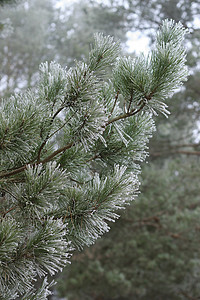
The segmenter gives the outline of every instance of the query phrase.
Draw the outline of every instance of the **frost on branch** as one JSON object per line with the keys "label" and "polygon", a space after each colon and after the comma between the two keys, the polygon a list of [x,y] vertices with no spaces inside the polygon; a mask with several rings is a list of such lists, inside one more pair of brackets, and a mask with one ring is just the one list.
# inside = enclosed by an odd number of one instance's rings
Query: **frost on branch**
{"label": "frost on branch", "polygon": [[[185,65],[185,51],[182,45],[185,31],[182,25],[165,20],[158,33],[153,51],[146,57],[142,55],[136,59],[120,57],[119,43],[111,37],[105,37],[101,34],[96,34],[94,44],[87,61],[77,63],[68,70],[55,63],[41,63],[39,81],[36,89],[1,101],[0,118],[0,299],[9,299],[48,299],[50,285],[46,278],[48,274],[52,275],[60,271],[68,263],[73,249],[93,244],[96,239],[109,230],[109,222],[117,220],[119,211],[138,195],[140,166],[148,154],[148,142],[155,128],[153,117],[158,112],[168,115],[165,100],[186,80],[187,72]],[[40,277],[45,278],[40,289],[36,291],[33,286]]]}

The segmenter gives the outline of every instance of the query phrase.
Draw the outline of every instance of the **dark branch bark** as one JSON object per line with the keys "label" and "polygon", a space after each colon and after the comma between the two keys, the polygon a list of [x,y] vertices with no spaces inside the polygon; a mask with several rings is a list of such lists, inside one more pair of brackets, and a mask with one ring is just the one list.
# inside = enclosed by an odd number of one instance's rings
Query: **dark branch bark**
{"label": "dark branch bark", "polygon": [[27,169],[28,164],[27,166],[27,164],[17,169],[7,172],[4,173],[0,175],[0,180],[2,178],[6,178],[17,174],[22,172]]}
{"label": "dark branch bark", "polygon": [[143,102],[143,103],[138,110],[133,110],[130,112],[128,112],[122,115],[120,115],[110,120],[106,123],[106,127],[107,126],[119,120],[125,119],[134,115],[138,113],[144,108],[145,104],[145,102]]}
{"label": "dark branch bark", "polygon": [[54,151],[53,153],[43,160],[42,160],[38,163],[42,163],[42,164],[46,163],[50,161],[56,156],[62,152],[64,152],[68,149],[72,147],[74,144],[74,142],[72,142],[67,145],[63,147],[58,149],[59,150]]}
{"label": "dark branch bark", "polygon": [[4,173],[0,175],[0,179],[3,178],[7,178],[20,173],[26,170],[29,164],[33,166],[38,164],[41,163],[43,164],[48,162],[52,160],[54,157],[72,147],[75,144],[72,142],[67,145],[55,151],[50,155],[44,159],[40,161],[37,161],[37,163],[33,163],[27,164],[17,169],[7,172]]}

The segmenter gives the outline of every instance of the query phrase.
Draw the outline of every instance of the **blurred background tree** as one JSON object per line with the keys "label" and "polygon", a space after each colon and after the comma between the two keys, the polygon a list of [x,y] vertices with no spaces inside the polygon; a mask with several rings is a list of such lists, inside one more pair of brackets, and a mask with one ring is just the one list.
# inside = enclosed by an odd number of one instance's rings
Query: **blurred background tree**
{"label": "blurred background tree", "polygon": [[130,207],[116,224],[111,224],[112,230],[91,249],[86,249],[84,254],[76,254],[71,266],[64,271],[59,280],[58,288],[60,296],[75,300],[84,299],[105,300],[114,299],[118,300],[139,299],[145,300],[192,299],[199,299],[200,295],[199,277],[200,273],[199,226],[199,195],[198,184],[200,167],[199,162],[200,149],[199,138],[199,106],[200,94],[198,86],[200,82],[199,58],[200,28],[197,17],[200,12],[200,7],[198,1],[155,1],[112,1],[107,5],[101,3],[102,11],[116,11],[124,22],[119,23],[119,28],[133,31],[138,30],[151,38],[152,27],[157,29],[163,18],[174,19],[183,23],[191,32],[186,42],[188,50],[188,66],[190,70],[190,76],[188,82],[176,94],[173,98],[173,104],[170,108],[172,114],[167,120],[161,117],[157,119],[157,133],[151,141],[149,165],[145,167],[142,177],[141,195]]}
{"label": "blurred background tree", "polygon": [[6,4],[14,4],[18,1],[16,0],[1,0],[0,2],[0,6],[2,6]]}
{"label": "blurred background tree", "polygon": [[97,4],[90,4],[85,0],[78,3],[71,4],[62,8],[56,8],[57,1],[53,0],[46,0],[42,1],[36,0],[31,1],[22,1],[16,6],[5,6],[0,13],[2,20],[6,20],[12,24],[12,32],[1,40],[0,50],[0,60],[2,61],[0,89],[2,95],[8,95],[14,91],[18,92],[30,87],[34,86],[38,75],[38,67],[41,61],[50,61],[54,60],[65,66],[69,67],[73,65],[75,59],[79,60],[85,57],[89,50],[95,32],[102,32],[114,36],[122,41],[126,41],[126,30],[118,26],[120,19],[124,17],[116,14],[108,9],[104,12],[101,5]]}
{"label": "blurred background tree", "polygon": [[[93,246],[81,253],[75,253],[71,267],[67,267],[60,278],[56,293],[65,299],[118,300],[159,300],[200,299],[199,277],[200,273],[199,222],[200,205],[199,190],[199,180],[200,166],[199,162],[200,150],[199,124],[200,100],[200,50],[200,26],[198,17],[200,13],[199,0],[114,0],[104,1],[90,0],[78,1],[67,4],[63,0],[63,5],[58,5],[62,1],[51,0],[22,1],[15,7],[4,5],[0,12],[2,26],[0,50],[1,69],[0,96],[5,97],[16,91],[21,91],[28,87],[33,87],[36,81],[38,66],[41,61],[49,61],[54,60],[68,67],[73,65],[75,59],[79,60],[85,57],[95,32],[103,32],[112,35],[124,43],[124,54],[128,51],[127,43],[130,32],[138,32],[141,37],[148,36],[151,44],[152,29],[157,30],[163,19],[167,18],[182,22],[192,32],[187,36],[186,45],[188,52],[188,65],[190,72],[189,80],[175,95],[170,105],[171,116],[167,120],[161,116],[157,118],[157,133],[151,141],[149,164],[145,166],[142,178],[142,195],[133,203],[116,224],[111,224],[112,230]],[[129,55],[136,55],[133,50]]]}
{"label": "blurred background tree", "polygon": [[199,205],[198,178],[199,170],[193,162],[183,165],[180,159],[179,162],[171,161],[166,167],[160,168],[153,163],[143,169],[143,181],[140,197],[112,227],[110,232],[101,239],[97,241],[96,245],[82,253],[75,255],[71,266],[64,271],[59,279],[58,287],[60,294],[74,300],[85,299],[121,299],[168,300],[187,299],[186,295],[192,299],[198,299],[200,287],[199,282],[200,269],[199,229],[199,219],[200,209]]}

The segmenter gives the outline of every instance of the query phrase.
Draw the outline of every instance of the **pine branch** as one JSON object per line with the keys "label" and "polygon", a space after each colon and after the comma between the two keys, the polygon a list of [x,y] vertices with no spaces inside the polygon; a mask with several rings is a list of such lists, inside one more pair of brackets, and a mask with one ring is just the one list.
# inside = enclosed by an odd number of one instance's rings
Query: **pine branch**
{"label": "pine branch", "polygon": [[[55,151],[46,158],[42,160],[38,160],[38,158],[36,163],[30,163],[23,166],[15,170],[9,171],[11,172],[6,172],[0,175],[0,179],[2,178],[6,178],[20,173],[26,170],[28,165],[30,164],[33,165],[41,163],[43,164],[48,162],[50,161],[59,154],[66,151],[66,150],[71,148],[74,144],[74,142],[72,142],[67,145]],[[138,113],[143,109],[146,103],[144,101],[143,104],[141,106],[138,110],[133,110],[130,112],[116,117],[106,123],[106,127],[107,126],[119,120],[127,118],[137,114]],[[41,152],[48,139],[47,137],[47,140],[44,141],[40,148],[40,152],[39,150],[38,157]],[[54,116],[55,116],[62,110],[58,110]],[[88,160],[89,161],[94,159],[98,157],[96,157]],[[82,128],[84,126],[85,122],[82,124]]]}
{"label": "pine branch", "polygon": [[[0,181],[2,190],[8,190],[2,201],[4,209],[1,225],[3,246],[1,253],[8,263],[0,268],[3,275],[4,295],[8,295],[8,291],[13,285],[12,296],[19,292],[19,297],[29,298],[29,294],[34,296],[32,281],[37,275],[43,277],[47,272],[53,274],[61,270],[67,263],[69,254],[68,239],[78,248],[91,244],[109,229],[108,223],[118,218],[117,211],[125,207],[138,193],[139,184],[138,177],[140,167],[134,163],[143,161],[147,154],[147,143],[155,128],[151,112],[159,111],[167,115],[166,105],[163,101],[186,79],[185,56],[181,43],[184,36],[184,29],[170,21],[165,21],[158,36],[155,51],[146,59],[143,55],[137,59],[127,58],[117,59],[119,52],[119,45],[110,37],[105,37],[101,34],[95,35],[95,44],[89,55],[88,63],[78,63],[66,72],[61,66],[55,63],[45,63],[40,66],[40,79],[37,91],[14,96],[8,101],[2,101],[0,113],[0,156],[1,166]],[[43,153],[51,137],[64,128],[62,145],[54,141],[51,152]],[[159,216],[145,218],[140,224],[160,228]],[[53,127],[57,117],[64,107],[69,107],[69,118]],[[109,84],[104,81],[105,69],[115,64],[112,79]],[[35,294],[38,299],[47,296],[47,282],[39,294]],[[91,162],[100,157],[104,165],[96,163],[97,168],[93,171]],[[171,237],[179,238],[180,234],[168,232]],[[7,284],[6,280],[10,275],[11,281]],[[119,92],[122,96],[124,103],[119,98]],[[127,107],[122,114],[123,104]],[[41,127],[44,132],[41,138]],[[68,225],[62,224],[68,220]],[[144,109],[145,113],[140,113]]]}

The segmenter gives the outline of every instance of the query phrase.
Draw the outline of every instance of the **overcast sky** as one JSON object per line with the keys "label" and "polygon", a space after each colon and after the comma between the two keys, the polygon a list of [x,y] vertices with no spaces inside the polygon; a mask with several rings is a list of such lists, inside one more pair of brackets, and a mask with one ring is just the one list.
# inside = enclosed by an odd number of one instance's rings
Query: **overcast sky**
{"label": "overcast sky", "polygon": [[[143,35],[141,35],[141,32],[137,31],[132,32],[130,31],[128,32],[127,33],[128,41],[127,43],[128,51],[132,52],[134,51],[137,53],[143,52],[143,53],[147,54],[149,50],[149,38]],[[61,8],[65,6],[75,2],[79,0],[57,0],[57,4],[56,7],[60,7]],[[102,0],[99,0],[99,2],[102,2]],[[105,3],[106,0],[104,0]]]}

